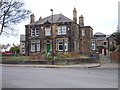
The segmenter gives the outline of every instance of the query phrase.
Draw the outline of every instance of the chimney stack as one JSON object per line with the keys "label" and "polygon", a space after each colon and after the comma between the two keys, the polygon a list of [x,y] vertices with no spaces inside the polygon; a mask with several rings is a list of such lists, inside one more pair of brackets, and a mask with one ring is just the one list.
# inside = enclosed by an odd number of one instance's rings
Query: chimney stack
{"label": "chimney stack", "polygon": [[77,13],[76,8],[74,8],[73,13],[73,21],[77,23]]}
{"label": "chimney stack", "polygon": [[41,20],[43,18],[40,16],[39,20]]}
{"label": "chimney stack", "polygon": [[31,23],[35,22],[35,18],[34,14],[31,14],[30,17],[30,23]]}
{"label": "chimney stack", "polygon": [[80,26],[84,26],[84,18],[82,14],[79,18],[79,24]]}

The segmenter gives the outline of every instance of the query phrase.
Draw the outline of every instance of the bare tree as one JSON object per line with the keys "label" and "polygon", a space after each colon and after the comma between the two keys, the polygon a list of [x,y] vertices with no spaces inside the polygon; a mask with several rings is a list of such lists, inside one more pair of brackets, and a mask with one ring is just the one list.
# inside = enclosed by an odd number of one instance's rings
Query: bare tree
{"label": "bare tree", "polygon": [[21,21],[27,19],[25,18],[29,18],[28,17],[31,12],[30,10],[26,10],[24,7],[24,2],[20,0],[1,0],[0,3],[0,36],[2,33],[7,34],[11,34],[10,31],[14,31],[15,30],[14,25],[16,25],[21,22]]}

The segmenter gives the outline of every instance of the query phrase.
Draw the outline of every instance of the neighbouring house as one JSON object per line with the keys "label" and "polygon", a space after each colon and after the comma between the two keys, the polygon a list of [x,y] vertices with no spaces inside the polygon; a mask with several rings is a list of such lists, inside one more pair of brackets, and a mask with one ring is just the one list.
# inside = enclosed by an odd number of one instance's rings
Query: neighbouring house
{"label": "neighbouring house", "polygon": [[[61,14],[55,14],[44,18],[40,17],[38,21],[35,21],[35,17],[34,14],[30,15],[30,24],[26,25],[25,26],[25,51],[26,55],[34,55],[42,53],[46,53],[54,52],[54,54],[68,52],[75,52],[75,53],[88,55],[92,52],[96,50],[96,45],[94,41],[96,41],[94,37],[94,39],[92,39],[93,35],[93,30],[91,26],[84,26],[84,18],[82,14],[79,18],[79,24],[77,24],[77,12],[76,8],[74,8],[73,13],[73,20]],[[52,50],[53,48],[53,52]]]}
{"label": "neighbouring house", "polygon": [[11,46],[12,45],[6,44],[8,45],[2,44],[0,44],[0,52],[5,52],[10,50]]}
{"label": "neighbouring house", "polygon": [[108,43],[108,51],[111,52],[115,51],[117,48],[117,47],[114,34],[112,34],[107,37]]}
{"label": "neighbouring house", "polygon": [[106,56],[107,54],[108,56],[108,43],[106,34],[100,33],[102,32],[98,32],[94,34],[94,36],[97,40],[97,47],[99,54],[102,54]]}
{"label": "neighbouring house", "polygon": [[20,55],[25,55],[25,35],[20,35]]}

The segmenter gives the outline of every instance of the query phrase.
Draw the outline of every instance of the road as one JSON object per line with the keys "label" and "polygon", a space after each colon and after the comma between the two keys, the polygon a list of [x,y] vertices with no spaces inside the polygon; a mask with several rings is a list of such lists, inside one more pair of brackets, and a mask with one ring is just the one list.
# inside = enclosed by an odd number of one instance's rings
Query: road
{"label": "road", "polygon": [[3,80],[2,84],[3,88],[118,88],[118,70],[114,68],[112,69],[113,68],[108,69],[110,68],[103,69],[105,68],[65,68],[67,69],[59,68],[37,68],[19,67],[3,67],[2,70],[2,78]]}

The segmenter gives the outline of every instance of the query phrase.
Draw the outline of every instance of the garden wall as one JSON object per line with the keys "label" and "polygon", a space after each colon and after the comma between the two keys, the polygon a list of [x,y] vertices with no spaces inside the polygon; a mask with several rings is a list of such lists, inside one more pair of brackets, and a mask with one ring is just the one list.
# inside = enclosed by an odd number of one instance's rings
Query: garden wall
{"label": "garden wall", "polygon": [[[100,62],[95,58],[68,58],[64,59],[58,59],[54,60],[54,64],[59,65],[66,65],[67,63],[67,65],[71,64],[75,64],[86,63],[93,63]],[[53,62],[50,60],[2,60],[2,64],[50,64]]]}
{"label": "garden wall", "polygon": [[116,51],[118,52],[112,52],[111,54],[111,58],[113,62],[120,62],[120,51]]}

